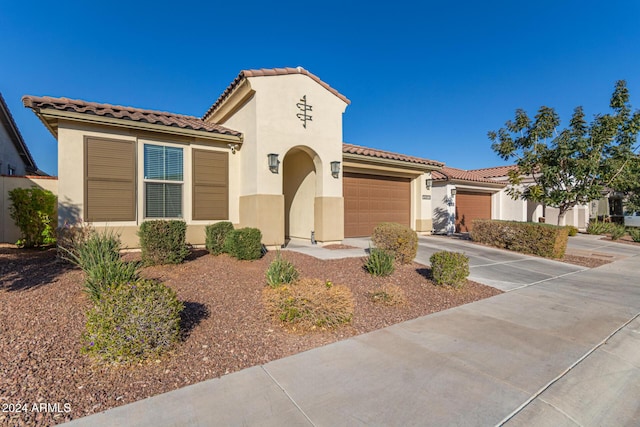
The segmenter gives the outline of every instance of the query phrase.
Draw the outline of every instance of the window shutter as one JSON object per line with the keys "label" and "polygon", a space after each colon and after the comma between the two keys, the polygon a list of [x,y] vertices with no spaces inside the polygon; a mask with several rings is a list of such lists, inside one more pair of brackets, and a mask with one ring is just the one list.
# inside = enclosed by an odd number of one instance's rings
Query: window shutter
{"label": "window shutter", "polygon": [[102,221],[134,221],[136,217],[136,208],[135,173],[136,167],[135,142],[131,141],[113,140],[94,138],[85,138],[85,153],[84,220],[89,222]]}
{"label": "window shutter", "polygon": [[193,157],[193,220],[228,220],[228,153],[205,150],[194,149],[192,153]]}

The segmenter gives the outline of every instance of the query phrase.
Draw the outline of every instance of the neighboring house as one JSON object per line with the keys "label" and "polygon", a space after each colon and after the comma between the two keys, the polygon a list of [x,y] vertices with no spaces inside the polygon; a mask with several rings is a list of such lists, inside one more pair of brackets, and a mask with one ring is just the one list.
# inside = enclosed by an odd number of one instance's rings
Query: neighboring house
{"label": "neighboring house", "polygon": [[[468,232],[472,230],[472,220],[477,219],[492,219],[534,222],[539,222],[543,218],[546,223],[557,224],[558,209],[522,199],[513,199],[506,191],[510,187],[508,174],[512,170],[517,169],[515,165],[502,166],[472,170],[467,170],[445,167],[440,171],[433,173],[433,200],[434,233]],[[581,229],[586,228],[588,217],[588,206],[579,205],[568,211],[565,217],[565,225],[573,225]],[[525,187],[533,183],[532,179],[525,177],[521,185]]]}
{"label": "neighboring house", "polygon": [[33,175],[43,174],[38,171],[37,167],[5,101],[0,92],[0,175],[16,176]]}
{"label": "neighboring house", "polygon": [[60,98],[25,96],[22,102],[35,113],[58,140],[58,177],[59,223],[85,221],[97,228],[111,228],[120,234],[125,247],[139,246],[136,230],[144,220],[178,217],[187,222],[187,242],[194,244],[204,244],[204,227],[212,222],[229,220],[237,227],[258,227],[262,232],[265,246],[279,246],[289,238],[314,239],[323,244],[340,241],[345,237],[368,236],[376,224],[383,221],[400,222],[422,233],[433,230],[431,189],[428,185],[431,173],[443,168],[440,162],[347,144],[342,142],[342,115],[351,101],[302,67],[242,71],[201,118],[170,113]]}

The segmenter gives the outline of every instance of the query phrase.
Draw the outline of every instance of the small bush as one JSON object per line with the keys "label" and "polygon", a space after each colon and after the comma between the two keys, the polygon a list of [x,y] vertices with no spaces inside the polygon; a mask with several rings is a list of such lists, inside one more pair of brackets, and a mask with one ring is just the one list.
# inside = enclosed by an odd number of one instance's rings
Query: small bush
{"label": "small bush", "polygon": [[440,251],[433,254],[430,258],[433,278],[436,284],[441,285],[447,285],[458,289],[464,285],[469,274],[469,258],[461,253],[444,251]]}
{"label": "small bush", "polygon": [[395,256],[393,252],[378,248],[371,248],[369,256],[365,259],[364,266],[365,270],[374,276],[388,276],[392,274],[395,268],[394,263]]}
{"label": "small bush", "polygon": [[617,240],[624,236],[626,232],[626,230],[624,226],[619,224],[613,224],[613,228],[612,226],[610,231],[611,239],[613,240]]}
{"label": "small bush", "polygon": [[577,227],[573,226],[566,226],[568,231],[568,236],[572,237],[577,235],[579,230],[578,229]]}
{"label": "small bush", "polygon": [[471,235],[472,240],[505,249],[551,258],[561,258],[565,253],[568,237],[568,227],[540,223],[494,220],[474,220]]}
{"label": "small bush", "polygon": [[179,220],[154,220],[152,221],[146,221],[141,224],[138,234],[142,251],[142,260],[144,264],[149,265],[176,264],[182,263],[189,253],[185,240],[186,232],[186,222]]}
{"label": "small bush", "polygon": [[275,259],[270,264],[266,272],[266,277],[268,285],[274,288],[284,284],[289,284],[298,279],[299,273],[293,264],[289,261],[281,257],[280,251],[277,251]]}
{"label": "small bush", "polygon": [[381,286],[377,286],[374,290],[368,293],[369,298],[375,303],[391,306],[396,305],[403,305],[406,301],[406,297],[404,292],[402,288],[396,285],[390,285],[386,284]]}
{"label": "small bush", "polygon": [[615,224],[608,222],[604,222],[596,220],[598,219],[594,219],[589,221],[586,231],[589,234],[596,235],[600,235],[610,233],[613,228]]}
{"label": "small bush", "polygon": [[402,264],[407,264],[413,261],[416,256],[418,247],[418,240],[417,233],[409,228],[400,224],[394,223],[380,223],[374,229],[371,238],[374,245],[378,248],[393,252],[396,260]]}
{"label": "small bush", "polygon": [[627,229],[627,231],[631,238],[634,242],[640,242],[640,228],[637,228],[631,227]]}
{"label": "small bush", "polygon": [[18,246],[25,247],[35,247],[54,244],[56,242],[55,237],[55,231],[57,227],[57,198],[55,194],[50,191],[37,187],[29,188],[17,188],[9,191],[9,199],[11,202],[9,209],[10,215],[21,232],[21,236],[17,243]]}
{"label": "small bush", "polygon": [[184,307],[172,289],[157,281],[141,280],[115,288],[111,288],[104,291],[101,298],[87,314],[86,330],[83,337],[85,343],[84,351],[107,362],[131,362],[141,360],[151,356],[156,356],[172,347],[179,340],[180,313]]}
{"label": "small bush", "polygon": [[206,236],[205,245],[210,254],[219,255],[224,252],[224,245],[227,234],[234,229],[233,224],[225,221],[209,225],[206,226],[205,230]]}
{"label": "small bush", "polygon": [[108,288],[116,288],[125,283],[137,280],[140,266],[139,262],[127,262],[122,260],[120,256],[120,241],[118,236],[111,231],[107,230],[101,233],[91,231],[83,242],[79,242],[74,246],[67,247],[63,246],[58,247],[62,257],[81,268],[85,274],[84,286],[92,301],[97,302],[101,297],[102,292]]}
{"label": "small bush", "polygon": [[226,252],[230,255],[240,260],[254,260],[259,259],[262,255],[262,235],[259,229],[255,228],[240,228],[242,229],[233,230],[228,233],[226,237],[224,247]]}
{"label": "small bush", "polygon": [[353,316],[354,308],[353,297],[350,289],[342,285],[337,285],[317,279],[304,279],[276,288],[266,288],[263,292],[263,300],[267,311],[276,319],[295,330],[309,331],[319,328],[331,328],[350,322]]}

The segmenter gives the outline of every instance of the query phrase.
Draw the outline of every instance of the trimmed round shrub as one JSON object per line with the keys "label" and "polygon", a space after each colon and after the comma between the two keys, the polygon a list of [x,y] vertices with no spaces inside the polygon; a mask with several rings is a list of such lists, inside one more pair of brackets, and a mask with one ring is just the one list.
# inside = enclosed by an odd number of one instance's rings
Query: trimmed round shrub
{"label": "trimmed round shrub", "polygon": [[576,236],[578,233],[578,228],[574,226],[567,226],[568,231],[568,235],[571,237]]}
{"label": "trimmed round shrub", "polygon": [[396,260],[402,264],[407,264],[413,261],[417,254],[418,244],[418,237],[416,232],[410,228],[397,223],[391,223],[385,222],[377,225],[374,229],[371,238],[374,245],[378,248],[393,252]]}
{"label": "trimmed round shrub", "polygon": [[230,255],[240,260],[254,260],[259,259],[262,255],[262,235],[259,229],[255,228],[242,228],[228,232],[225,240],[224,249]]}
{"label": "trimmed round shrub", "polygon": [[154,220],[152,221],[146,221],[141,224],[138,234],[142,251],[142,260],[145,265],[181,264],[189,253],[186,243],[186,223],[181,220]]}
{"label": "trimmed round shrub", "polygon": [[369,256],[365,260],[364,267],[367,272],[374,276],[382,277],[391,275],[395,268],[394,264],[395,256],[393,252],[378,248],[371,248]]}
{"label": "trimmed round shrub", "polygon": [[462,287],[466,282],[469,272],[469,258],[462,253],[445,251],[435,252],[430,258],[433,279],[437,285],[447,285],[456,288]]}
{"label": "trimmed round shrub", "polygon": [[341,285],[334,285],[330,282],[317,279],[303,278],[296,282],[276,288],[266,287],[263,292],[263,299],[267,312],[274,318],[294,330],[309,331],[321,328],[331,328],[351,322],[354,311],[353,295],[348,287]]}
{"label": "trimmed round shrub", "polygon": [[288,284],[293,282],[298,279],[299,275],[298,271],[291,262],[281,257],[280,251],[277,251],[275,259],[270,264],[266,272],[266,277],[268,285],[274,288],[284,284]]}
{"label": "trimmed round shrub", "polygon": [[205,226],[205,232],[206,236],[205,245],[210,254],[219,255],[224,252],[224,244],[228,233],[234,229],[233,224],[227,221],[225,221]]}
{"label": "trimmed round shrub", "polygon": [[184,307],[172,289],[159,282],[147,280],[141,280],[103,291],[101,298],[87,314],[86,330],[83,336],[85,344],[83,351],[107,362],[133,362],[156,356],[169,349],[179,340],[180,322],[180,314]]}

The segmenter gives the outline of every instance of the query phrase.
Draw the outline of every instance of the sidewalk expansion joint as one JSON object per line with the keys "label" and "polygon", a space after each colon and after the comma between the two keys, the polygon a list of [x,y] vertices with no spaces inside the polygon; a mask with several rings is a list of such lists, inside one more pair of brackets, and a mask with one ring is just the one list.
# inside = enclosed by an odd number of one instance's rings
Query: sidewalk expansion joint
{"label": "sidewalk expansion joint", "polygon": [[265,369],[264,365],[260,365],[260,367],[271,379],[282,391],[287,397],[290,401],[300,412],[307,420],[310,424],[312,426],[316,427],[315,423],[314,423],[304,411],[284,388],[270,373],[267,369]]}
{"label": "sidewalk expansion joint", "polygon": [[565,376],[578,365],[594,352],[605,344],[616,334],[636,319],[640,317],[640,312],[639,312],[611,333],[604,339],[587,352],[556,377],[541,388],[522,404],[496,425],[498,426],[502,426],[514,417],[541,395],[554,384]]}
{"label": "sidewalk expansion joint", "polygon": [[576,271],[570,272],[557,276],[555,276],[544,279],[534,282],[527,284],[525,284],[516,288],[511,289],[504,291],[506,293],[536,285],[552,280],[583,272],[587,270],[578,270]]}

